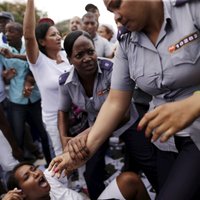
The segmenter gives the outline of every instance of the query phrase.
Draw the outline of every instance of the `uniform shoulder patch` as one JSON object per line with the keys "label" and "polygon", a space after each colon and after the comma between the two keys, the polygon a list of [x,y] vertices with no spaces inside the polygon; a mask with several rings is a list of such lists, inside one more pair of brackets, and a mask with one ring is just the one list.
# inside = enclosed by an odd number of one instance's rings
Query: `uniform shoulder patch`
{"label": "uniform shoulder patch", "polygon": [[63,73],[61,76],[60,74],[59,81],[59,85],[63,85],[66,81],[69,75],[69,72],[67,72]]}
{"label": "uniform shoulder patch", "polygon": [[117,40],[120,41],[124,38],[123,37],[126,33],[130,33],[130,31],[129,31],[123,26],[122,26],[118,28],[117,35]]}
{"label": "uniform shoulder patch", "polygon": [[113,62],[111,60],[98,58],[99,64],[101,69],[108,70],[108,71],[112,70],[113,64]]}

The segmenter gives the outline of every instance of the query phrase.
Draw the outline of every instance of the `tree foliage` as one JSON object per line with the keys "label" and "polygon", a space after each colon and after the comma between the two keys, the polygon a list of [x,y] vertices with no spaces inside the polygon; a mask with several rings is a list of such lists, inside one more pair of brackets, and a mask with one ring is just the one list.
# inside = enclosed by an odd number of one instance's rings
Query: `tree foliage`
{"label": "tree foliage", "polygon": [[58,29],[62,36],[64,36],[69,33],[69,21],[71,20],[63,20],[65,21],[58,22],[56,25],[57,29]]}
{"label": "tree foliage", "polygon": [[[0,12],[3,11],[8,11],[12,13],[15,19],[15,21],[20,23],[23,24],[23,20],[26,7],[26,4],[24,3],[17,2],[13,3],[5,1],[1,3],[0,4]],[[65,21],[58,22],[56,25],[56,26],[61,33],[63,35],[64,35],[69,32],[69,20],[63,20]],[[37,21],[42,17],[48,17],[47,13],[37,9],[36,7],[36,21]]]}
{"label": "tree foliage", "polygon": [[[25,13],[26,4],[24,3],[17,2],[13,3],[4,1],[5,2],[0,3],[0,11],[8,11],[12,13],[14,17],[16,22],[18,22],[22,24],[23,22],[24,13]],[[47,13],[41,11],[37,9],[36,10],[36,20],[40,19],[39,18],[47,16]]]}

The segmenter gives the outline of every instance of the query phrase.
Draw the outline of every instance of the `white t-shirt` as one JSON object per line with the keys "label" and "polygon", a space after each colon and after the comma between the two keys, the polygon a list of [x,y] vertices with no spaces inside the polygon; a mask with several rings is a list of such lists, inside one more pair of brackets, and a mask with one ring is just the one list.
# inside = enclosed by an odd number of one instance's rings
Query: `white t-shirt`
{"label": "white t-shirt", "polygon": [[42,114],[43,120],[45,124],[54,125],[58,126],[57,125],[57,121],[58,101],[58,92],[59,78],[61,74],[68,71],[71,67],[66,57],[65,51],[61,51],[60,54],[64,62],[57,64],[56,61],[51,59],[42,53],[40,52],[37,60],[35,64],[31,64],[29,61],[30,68],[33,74],[41,94]]}
{"label": "white t-shirt", "polygon": [[88,198],[84,196],[83,196],[79,193],[68,188],[61,183],[56,177],[52,177],[50,172],[46,169],[44,172],[44,174],[46,178],[49,183],[51,188],[50,191],[50,196],[51,200],[83,200],[88,200]]}

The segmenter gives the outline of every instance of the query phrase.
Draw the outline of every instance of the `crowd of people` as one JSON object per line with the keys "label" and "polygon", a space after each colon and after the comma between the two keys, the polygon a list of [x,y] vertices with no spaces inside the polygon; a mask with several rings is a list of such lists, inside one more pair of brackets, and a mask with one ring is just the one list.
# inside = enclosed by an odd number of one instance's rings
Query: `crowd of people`
{"label": "crowd of people", "polygon": [[[5,179],[0,185],[1,199],[6,200],[74,199],[81,200],[88,199],[149,200],[150,197],[140,177],[141,171],[145,174],[156,194],[155,200],[200,200],[200,121],[200,70],[198,66],[200,62],[200,2],[196,0],[152,0],[148,1],[126,0],[115,1],[103,0],[108,12],[113,12],[118,32],[116,36],[111,26],[99,23],[100,11],[94,4],[86,4],[85,9],[86,13],[82,16],[75,16],[70,19],[68,32],[63,39],[52,18],[43,18],[36,22],[34,0],[27,0],[26,8],[23,25],[15,21],[12,13],[5,11],[0,12],[0,132],[0,166],[2,171],[6,173]],[[125,145],[125,166],[122,173],[112,180],[106,188],[105,182],[105,156],[108,149],[108,143],[110,136],[118,137]],[[79,193],[71,189],[68,185],[68,176],[85,164],[84,176],[88,191],[88,194]],[[37,158],[45,158],[46,163],[44,172],[34,166],[31,155]]]}

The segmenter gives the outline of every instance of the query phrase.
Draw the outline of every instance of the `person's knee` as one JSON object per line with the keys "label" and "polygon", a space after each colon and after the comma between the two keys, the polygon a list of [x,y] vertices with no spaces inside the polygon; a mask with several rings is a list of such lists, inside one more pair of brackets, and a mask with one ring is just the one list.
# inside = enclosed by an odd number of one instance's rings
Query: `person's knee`
{"label": "person's knee", "polygon": [[137,187],[137,185],[141,183],[140,177],[135,173],[131,172],[124,172],[118,176],[117,179],[117,183],[119,184],[126,185],[133,188],[133,187]]}
{"label": "person's knee", "polygon": [[117,183],[120,190],[125,199],[130,200],[134,199],[138,199],[143,200],[150,199],[143,183],[140,178],[136,173],[130,172],[124,172],[118,176],[117,179]]}

